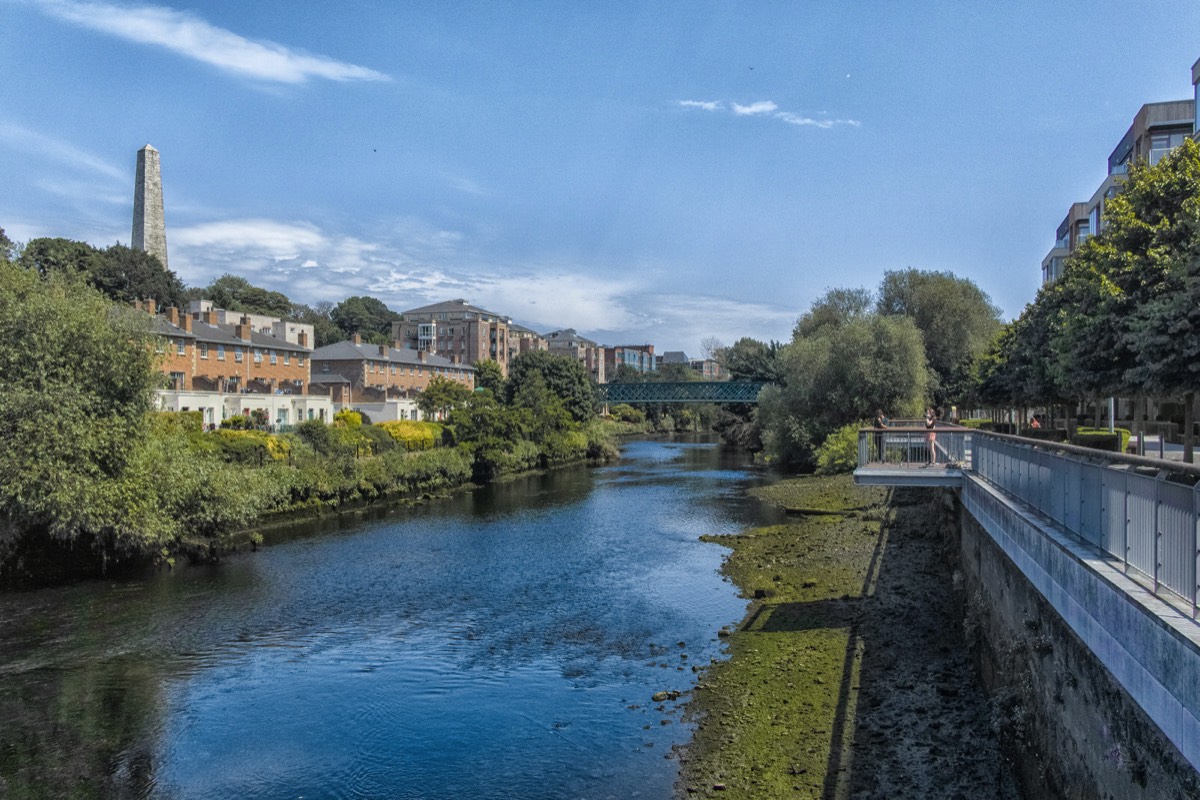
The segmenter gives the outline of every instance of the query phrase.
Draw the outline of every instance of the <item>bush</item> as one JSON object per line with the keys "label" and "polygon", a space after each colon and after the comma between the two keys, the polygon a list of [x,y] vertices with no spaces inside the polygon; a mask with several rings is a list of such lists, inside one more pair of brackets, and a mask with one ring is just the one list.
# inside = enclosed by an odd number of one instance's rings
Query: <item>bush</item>
{"label": "bush", "polygon": [[1085,447],[1121,453],[1125,452],[1131,435],[1129,429],[1117,428],[1112,432],[1103,429],[1080,427],[1070,439],[1070,443]]}
{"label": "bush", "polygon": [[269,462],[287,460],[291,452],[291,444],[287,439],[257,430],[241,430],[221,429],[209,435],[217,444],[221,455],[229,462],[262,465]]}
{"label": "bush", "polygon": [[443,426],[438,423],[401,420],[377,423],[374,427],[386,431],[397,444],[409,451],[416,451],[432,449],[440,444],[442,440]]}
{"label": "bush", "polygon": [[817,450],[816,474],[827,475],[850,473],[857,467],[858,451],[858,432],[860,428],[868,426],[866,422],[847,425],[836,430],[827,437]]}
{"label": "bush", "polygon": [[379,455],[397,448],[397,441],[386,430],[374,425],[367,425],[359,429],[371,454]]}
{"label": "bush", "polygon": [[169,435],[177,433],[186,435],[203,433],[203,414],[199,411],[183,411],[181,412],[155,412],[152,416],[152,432],[156,434]]}
{"label": "bush", "polygon": [[629,423],[640,424],[645,422],[646,416],[643,411],[634,408],[628,404],[619,404],[614,406],[610,410],[610,416],[620,421]]}
{"label": "bush", "polygon": [[347,428],[360,428],[363,424],[363,418],[362,413],[348,409],[343,409],[335,413],[333,423],[334,427]]}
{"label": "bush", "polygon": [[1044,441],[1059,442],[1063,442],[1067,441],[1067,431],[1062,429],[1042,428],[1026,428],[1021,430],[1020,434],[1022,437]]}
{"label": "bush", "polygon": [[318,453],[327,455],[335,449],[336,443],[333,435],[328,425],[317,419],[310,419],[297,426],[295,430],[296,435]]}
{"label": "bush", "polygon": [[249,420],[246,416],[237,415],[224,419],[220,424],[220,429],[229,430],[245,430],[250,428],[251,424]]}

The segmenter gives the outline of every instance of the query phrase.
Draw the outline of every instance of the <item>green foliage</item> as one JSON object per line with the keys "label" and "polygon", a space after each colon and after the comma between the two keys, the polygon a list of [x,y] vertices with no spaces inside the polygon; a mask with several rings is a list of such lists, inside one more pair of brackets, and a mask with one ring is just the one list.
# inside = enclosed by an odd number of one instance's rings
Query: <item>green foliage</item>
{"label": "green foliage", "polygon": [[397,443],[407,451],[416,451],[432,449],[442,442],[443,426],[435,422],[423,421],[400,420],[377,423],[374,427],[385,431]]}
{"label": "green foliage", "polygon": [[584,422],[595,418],[597,401],[595,385],[582,362],[574,358],[543,351],[529,351],[514,358],[509,365],[509,379],[506,392],[509,403],[521,392],[523,386],[537,374],[548,390],[562,401],[564,407],[574,420]]}
{"label": "green foliage", "polygon": [[273,461],[286,461],[289,457],[291,450],[290,442],[286,439],[260,430],[237,430],[221,428],[206,435],[217,445],[217,451],[226,461],[239,463],[260,465]]}
{"label": "green foliage", "polygon": [[974,363],[988,348],[1000,327],[1000,314],[987,295],[968,279],[958,277],[949,272],[908,270],[886,272],[878,291],[877,312],[884,315],[900,315],[910,318],[922,333],[926,359],[933,378],[930,385],[930,394],[935,404],[948,405],[965,398],[973,385]]}
{"label": "green foliage", "polygon": [[777,342],[764,343],[750,338],[741,338],[733,345],[718,352],[717,359],[724,374],[728,375],[731,380],[776,383],[781,383],[783,378],[777,358],[783,346]]}
{"label": "green foliage", "polygon": [[917,415],[925,402],[927,373],[922,336],[909,317],[872,314],[837,326],[823,326],[815,336],[795,338],[778,356],[785,384],[765,386],[758,401],[764,448],[769,458],[796,467],[812,467],[817,446],[836,428],[874,415],[876,409],[884,409],[892,416]]}
{"label": "green foliage", "polygon": [[857,468],[858,448],[858,432],[861,427],[866,427],[867,423],[851,423],[840,428],[828,435],[817,451],[815,474],[824,475],[833,475],[853,472]]}
{"label": "green foliage", "polygon": [[612,417],[621,421],[639,424],[645,421],[646,417],[645,413],[627,404],[619,404],[610,408],[610,413]]}
{"label": "green foliage", "polygon": [[346,429],[357,429],[363,425],[363,418],[360,412],[349,409],[342,409],[335,413],[333,420],[333,426]]}
{"label": "green foliage", "polygon": [[330,314],[334,305],[327,301],[322,301],[311,307],[303,304],[294,305],[291,311],[291,317],[301,323],[312,325],[314,329],[315,347],[322,347],[340,341],[346,340],[350,337],[330,319]]}
{"label": "green foliage", "polygon": [[5,233],[3,228],[0,228],[0,263],[6,263],[12,261],[17,257],[17,249],[16,245]]}
{"label": "green foliage", "polygon": [[186,435],[199,434],[203,432],[203,414],[199,411],[184,411],[180,412],[156,412],[152,414],[153,431],[157,434],[169,434],[178,433]]}
{"label": "green foliage", "polygon": [[146,444],[151,393],[158,380],[147,316],[111,304],[76,272],[50,270],[46,276],[10,263],[0,263],[0,386],[0,499],[0,550],[16,536],[38,532],[59,539],[102,543],[113,550],[128,551],[170,535],[171,526],[154,501],[154,477],[141,474],[133,467]]}
{"label": "green foliage", "polygon": [[1111,432],[1106,428],[1099,428],[1079,427],[1070,438],[1070,443],[1086,447],[1122,453],[1126,451],[1131,435],[1131,431],[1124,428],[1116,428]]}
{"label": "green foliage", "polygon": [[417,397],[417,404],[424,417],[440,417],[466,404],[473,392],[463,384],[440,375],[435,375]]}
{"label": "green foliage", "polygon": [[473,366],[476,370],[475,377],[475,388],[491,391],[496,398],[504,398],[506,394],[506,380],[501,365],[493,359],[484,359],[473,362]]}
{"label": "green foliage", "polygon": [[401,316],[387,307],[382,301],[370,296],[353,296],[345,299],[330,310],[329,320],[348,337],[358,332],[365,340],[375,344],[385,344],[391,341],[391,323]]}
{"label": "green foliage", "polygon": [[20,264],[44,276],[53,272],[78,273],[91,285],[115,302],[129,304],[136,300],[153,299],[162,307],[182,305],[184,297],[183,285],[174,273],[165,269],[156,256],[118,244],[102,250],[85,243],[61,238],[42,238],[33,240],[26,245],[19,260]]}
{"label": "green foliage", "polygon": [[802,338],[815,336],[827,329],[836,329],[848,323],[866,318],[870,313],[875,302],[871,293],[865,289],[835,289],[830,289],[813,303],[808,312],[801,316],[794,330],[794,337]]}
{"label": "green foliage", "polygon": [[215,307],[233,311],[265,315],[283,318],[289,317],[293,309],[293,305],[286,295],[254,286],[244,278],[230,274],[226,274],[214,280],[205,288],[199,292],[199,296],[212,301]]}

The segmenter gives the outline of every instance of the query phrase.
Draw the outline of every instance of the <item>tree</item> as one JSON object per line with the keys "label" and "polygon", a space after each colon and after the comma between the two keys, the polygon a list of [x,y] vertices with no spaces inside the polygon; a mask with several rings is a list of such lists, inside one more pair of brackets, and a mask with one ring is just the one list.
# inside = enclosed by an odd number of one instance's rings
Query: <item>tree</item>
{"label": "tree", "polygon": [[203,298],[212,301],[215,307],[247,313],[260,314],[281,318],[288,317],[292,310],[293,305],[286,295],[254,286],[245,278],[230,274],[225,274],[211,282],[201,293]]}
{"label": "tree", "polygon": [[391,323],[401,316],[387,307],[382,301],[370,296],[353,296],[347,298],[331,309],[329,316],[332,322],[348,336],[358,333],[371,343],[384,344],[391,341]]}
{"label": "tree", "polygon": [[538,374],[548,389],[561,399],[573,418],[578,421],[587,421],[595,417],[597,401],[595,385],[582,362],[572,357],[553,354],[547,351],[529,351],[514,358],[509,365],[509,380],[507,386],[507,398],[510,403],[524,384],[533,374]]}
{"label": "tree", "polygon": [[294,305],[290,314],[292,318],[301,323],[313,325],[314,333],[315,347],[322,347],[348,338],[347,334],[331,320],[330,313],[335,304],[328,301],[321,301],[311,306],[300,304]]}
{"label": "tree", "polygon": [[846,424],[870,418],[878,408],[893,416],[916,415],[926,400],[927,366],[921,333],[910,318],[871,314],[834,326],[823,326],[815,336],[798,336],[778,354],[784,384],[764,387],[758,402],[764,447],[775,459],[795,467],[812,467],[815,450],[829,433]]}
{"label": "tree", "polygon": [[425,417],[442,417],[454,409],[464,405],[472,394],[471,390],[462,384],[439,375],[435,375],[417,397],[417,406]]}
{"label": "tree", "polygon": [[6,263],[12,261],[16,256],[16,245],[5,233],[4,229],[0,227],[0,262]]}
{"label": "tree", "polygon": [[474,362],[472,366],[476,369],[475,378],[475,386],[489,391],[498,399],[505,399],[505,386],[506,380],[501,365],[493,359],[482,359]]}
{"label": "tree", "polygon": [[718,354],[718,361],[722,370],[731,380],[776,383],[783,382],[777,359],[778,354],[783,346],[777,342],[764,343],[745,336]]}
{"label": "tree", "polygon": [[886,272],[879,288],[876,312],[885,315],[909,316],[923,335],[926,359],[935,380],[930,388],[934,403],[947,404],[961,400],[972,387],[975,360],[983,354],[994,338],[1001,324],[1000,313],[988,296],[971,281],[948,272],[909,270]]}
{"label": "tree", "polygon": [[48,537],[58,540],[83,540],[111,553],[147,549],[174,531],[174,524],[157,500],[155,470],[147,466],[147,417],[154,388],[162,378],[155,365],[148,318],[125,306],[114,306],[73,270],[50,268],[46,276],[12,263],[1,263],[0,272],[0,395],[0,475],[0,564],[4,550],[29,537]]}
{"label": "tree", "polygon": [[98,289],[114,302],[128,304],[136,300],[154,299],[161,307],[183,305],[184,287],[176,275],[163,267],[159,259],[154,255],[117,244],[101,251],[88,243],[60,238],[42,238],[33,240],[26,246],[19,261],[23,266],[45,276],[55,272],[82,274],[89,284]]}
{"label": "tree", "polygon": [[835,288],[829,290],[812,304],[809,311],[798,320],[794,333],[799,336],[814,336],[826,327],[839,327],[855,320],[863,318],[870,314],[875,299],[867,289],[841,289]]}

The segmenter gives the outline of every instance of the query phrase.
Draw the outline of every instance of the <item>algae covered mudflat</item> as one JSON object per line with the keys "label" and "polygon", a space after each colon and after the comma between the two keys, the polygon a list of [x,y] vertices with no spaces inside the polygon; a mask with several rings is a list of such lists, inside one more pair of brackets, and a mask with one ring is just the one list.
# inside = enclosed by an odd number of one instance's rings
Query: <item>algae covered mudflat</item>
{"label": "algae covered mudflat", "polygon": [[707,668],[688,707],[697,725],[691,746],[682,754],[678,794],[757,798],[809,798],[931,796],[997,797],[1007,781],[989,718],[987,702],[976,686],[963,641],[950,568],[940,559],[939,496],[855,486],[847,477],[791,479],[753,491],[764,499],[795,512],[786,523],[708,539],[732,548],[723,570],[752,603],[742,623],[726,633],[730,658]]}

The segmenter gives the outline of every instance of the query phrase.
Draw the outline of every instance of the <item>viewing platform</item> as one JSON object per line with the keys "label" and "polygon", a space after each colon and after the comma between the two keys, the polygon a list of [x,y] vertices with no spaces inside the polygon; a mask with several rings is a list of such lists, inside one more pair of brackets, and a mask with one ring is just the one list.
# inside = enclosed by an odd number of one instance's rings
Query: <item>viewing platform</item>
{"label": "viewing platform", "polygon": [[915,421],[904,420],[884,429],[864,429],[859,432],[858,467],[854,473],[855,483],[862,485],[958,488],[962,486],[963,471],[970,463],[972,430],[957,425],[941,424],[930,430]]}

